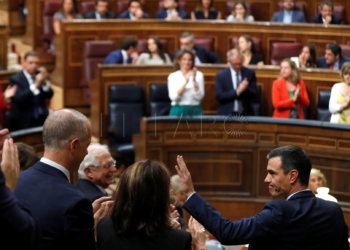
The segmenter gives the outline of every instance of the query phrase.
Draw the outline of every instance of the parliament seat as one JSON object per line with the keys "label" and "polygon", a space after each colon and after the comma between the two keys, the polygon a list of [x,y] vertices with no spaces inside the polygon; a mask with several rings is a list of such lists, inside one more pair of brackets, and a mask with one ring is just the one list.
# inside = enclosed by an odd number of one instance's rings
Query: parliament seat
{"label": "parliament seat", "polygon": [[331,93],[332,92],[327,90],[323,90],[318,93],[317,112],[317,120],[322,121],[327,121],[329,122],[331,117],[331,113],[329,111],[329,102]]}
{"label": "parliament seat", "polygon": [[[297,2],[296,1],[295,6],[294,8],[299,11],[303,12],[306,17],[305,13],[306,5],[304,2]],[[279,2],[279,10],[283,10],[283,2]]]}
{"label": "parliament seat", "polygon": [[[148,52],[147,51],[147,47],[148,45],[147,43],[148,39],[139,39],[138,42],[137,46],[137,50],[139,54],[144,53]],[[160,39],[160,41],[163,46],[164,52],[169,54],[168,51],[168,41],[165,39]]]}
{"label": "parliament seat", "polygon": [[214,49],[214,39],[212,38],[196,38],[194,39],[194,43],[196,46],[200,46],[204,48],[209,51],[214,52],[215,52]]}
{"label": "parliament seat", "polygon": [[339,44],[342,50],[342,56],[349,57],[350,57],[350,45],[344,44]]}
{"label": "parliament seat", "polygon": [[346,24],[346,19],[345,8],[343,6],[339,5],[335,5],[333,10],[333,14],[338,17],[342,20],[342,24]]}
{"label": "parliament seat", "polygon": [[150,85],[149,94],[149,116],[168,116],[171,108],[171,101],[169,97],[167,84],[152,84]]}
{"label": "parliament seat", "polygon": [[270,64],[273,65],[280,65],[280,62],[286,58],[294,57],[299,55],[302,48],[302,44],[298,43],[282,42],[274,42],[276,43],[272,43],[271,50],[271,60]]}
{"label": "parliament seat", "polygon": [[61,4],[61,0],[52,0],[48,1],[45,1],[43,7],[43,17],[42,15],[43,31],[42,37],[43,45],[43,49],[44,53],[52,54],[54,57],[53,51],[50,51],[50,47],[54,36],[55,34],[53,28],[53,17],[55,13],[55,12],[59,11]]}
{"label": "parliament seat", "polygon": [[[231,15],[235,5],[235,1],[227,1],[226,4],[226,18],[230,15]],[[253,16],[254,18],[254,8],[253,10],[254,4],[251,2],[245,2],[245,4],[249,12],[249,14]]]}
{"label": "parliament seat", "polygon": [[[255,53],[258,53],[262,55],[263,54],[261,40],[260,38],[252,37],[253,41],[253,45],[254,47]],[[237,47],[238,45],[238,37],[234,37],[230,39],[230,48],[232,49]]]}
{"label": "parliament seat", "polygon": [[81,11],[80,11],[82,15],[83,15],[91,11],[95,10],[95,1],[88,1],[86,2],[81,2]]}

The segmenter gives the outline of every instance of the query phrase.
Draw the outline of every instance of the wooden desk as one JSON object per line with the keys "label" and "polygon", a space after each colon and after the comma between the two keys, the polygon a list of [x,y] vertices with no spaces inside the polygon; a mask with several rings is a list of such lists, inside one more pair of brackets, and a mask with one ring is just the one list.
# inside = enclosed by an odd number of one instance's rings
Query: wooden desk
{"label": "wooden desk", "polygon": [[[251,216],[260,211],[264,203],[271,199],[267,186],[265,182],[267,164],[266,155],[274,148],[286,145],[297,145],[303,148],[310,157],[313,167],[321,170],[326,176],[331,195],[336,197],[343,210],[348,225],[350,225],[350,197],[349,186],[350,170],[349,166],[350,158],[350,139],[349,126],[337,125],[315,121],[295,121],[283,119],[263,118],[247,118],[244,123],[240,122],[235,118],[228,119],[224,117],[203,117],[199,119],[184,119],[164,117],[142,119],[141,124],[140,134],[134,135],[133,140],[136,161],[143,159],[156,159],[165,163],[171,173],[175,175],[176,155],[183,155],[189,169],[197,192],[207,200],[227,218],[233,220]],[[242,128],[245,132],[239,136],[229,133],[230,129],[237,131]]]}
{"label": "wooden desk", "polygon": [[[91,119],[93,126],[93,136],[100,138],[103,142],[107,137],[106,130],[107,126],[108,108],[108,96],[109,86],[120,84],[137,84],[143,87],[145,95],[145,106],[148,110],[148,100],[150,84],[166,84],[168,75],[175,70],[172,66],[159,66],[155,67],[147,66],[134,66],[112,65],[99,65],[97,73],[97,81],[91,83],[91,102],[95,105],[91,105]],[[316,119],[316,110],[318,94],[320,90],[330,90],[333,84],[340,81],[340,77],[338,71],[327,70],[323,71],[315,69],[313,70],[301,70],[301,75],[305,82],[309,94],[311,119]],[[271,101],[272,81],[279,77],[279,67],[273,66],[265,66],[263,67],[251,67],[255,70],[257,78],[257,84],[261,86],[262,92],[262,116],[271,117],[273,108]],[[202,103],[205,115],[213,115],[217,114],[217,104],[214,86],[216,74],[227,66],[223,65],[207,66],[198,66],[198,70],[204,73],[205,81],[205,96]],[[68,99],[76,99],[79,93],[66,88],[65,92]],[[101,125],[101,117],[102,119],[102,128]]]}
{"label": "wooden desk", "polygon": [[[301,24],[295,24],[286,26],[276,23],[243,23],[236,24],[217,21],[205,21],[201,22],[185,21],[181,22],[181,27],[178,22],[172,22],[152,20],[140,21],[108,20],[99,21],[77,20],[69,22],[63,22],[62,27],[62,34],[55,39],[55,45],[57,50],[56,63],[56,67],[52,75],[52,82],[64,90],[63,103],[64,107],[72,107],[82,109],[89,109],[89,103],[84,102],[82,87],[80,84],[82,77],[82,68],[83,64],[82,59],[84,43],[90,40],[111,40],[115,42],[117,48],[119,47],[122,39],[127,36],[132,36],[140,39],[145,38],[151,35],[156,35],[168,41],[168,52],[171,54],[180,47],[179,38],[185,27],[187,31],[194,33],[196,37],[210,37],[214,39],[214,49],[220,56],[225,63],[226,52],[231,48],[230,39],[238,36],[244,33],[250,34],[254,37],[258,37],[262,40],[263,57],[265,62],[270,62],[271,44],[274,42],[298,42],[302,44],[311,43],[315,45],[318,55],[323,55],[325,47],[327,43],[335,42],[341,44],[350,44],[350,34],[348,31],[348,26],[334,26],[326,28],[321,25]],[[73,92],[74,98],[71,98]]]}
{"label": "wooden desk", "polygon": [[0,25],[0,64],[2,67],[2,68],[6,70],[7,68],[7,60],[8,44],[7,46],[8,40],[8,25]]}

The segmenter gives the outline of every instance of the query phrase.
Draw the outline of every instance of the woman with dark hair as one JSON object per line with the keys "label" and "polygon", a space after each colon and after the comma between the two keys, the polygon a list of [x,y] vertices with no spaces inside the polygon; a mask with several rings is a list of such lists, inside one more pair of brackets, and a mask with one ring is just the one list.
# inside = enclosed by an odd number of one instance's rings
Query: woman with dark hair
{"label": "woman with dark hair", "polygon": [[116,189],[113,206],[110,216],[101,219],[97,227],[97,247],[99,250],[120,249],[136,250],[141,249],[163,250],[163,249],[186,250],[191,250],[191,237],[190,233],[176,229],[172,229],[172,225],[169,207],[170,205],[170,175],[168,169],[164,164],[157,161],[149,160],[139,161],[128,167],[126,171],[121,177]]}
{"label": "woman with dark hair", "polygon": [[197,20],[210,19],[212,20],[219,19],[217,20],[221,19],[221,12],[216,9],[215,8],[213,5],[214,0],[198,0],[198,3],[195,10],[191,12],[191,19],[193,20]]}
{"label": "woman with dark hair", "polygon": [[164,52],[163,45],[158,37],[150,37],[147,42],[147,53],[142,53],[138,58],[136,61],[136,64],[146,64],[150,65],[165,64],[170,64],[172,63],[168,54]]}
{"label": "woman with dark hair", "polygon": [[194,116],[203,114],[203,110],[201,106],[201,100],[203,99],[205,90],[204,89],[204,78],[203,73],[199,71],[194,67],[194,63],[195,57],[193,52],[189,50],[185,49],[179,51],[176,55],[174,62],[176,72],[171,73],[168,77],[168,89],[169,97],[171,101],[171,105],[170,116],[190,116],[194,115]]}
{"label": "woman with dark hair", "polygon": [[303,80],[301,79],[299,71],[294,62],[288,58],[281,61],[281,72],[280,70],[281,77],[273,82],[272,89],[272,101],[274,109],[273,118],[287,118],[304,119],[303,107],[308,107],[310,103],[306,88]]}
{"label": "woman with dark hair", "polygon": [[56,35],[61,33],[61,28],[60,24],[61,20],[68,20],[79,19],[83,19],[82,15],[78,13],[78,10],[76,0],[62,0],[62,3],[59,11],[54,14],[53,21],[53,28]]}
{"label": "woman with dark hair", "polygon": [[241,35],[238,40],[238,48],[242,53],[244,58],[243,63],[244,66],[251,65],[255,65],[260,66],[264,65],[261,54],[255,53],[255,50],[253,40],[251,36],[246,34],[243,35]]}
{"label": "woman with dark hair", "polygon": [[232,12],[232,14],[227,17],[227,21],[240,22],[252,22],[255,20],[253,16],[248,14],[250,13],[249,12],[247,8],[244,0],[238,0],[234,5]]}
{"label": "woman with dark hair", "polygon": [[298,57],[291,57],[291,60],[295,63],[298,68],[312,68],[316,67],[316,52],[315,47],[311,44],[306,44],[302,49],[302,50]]}

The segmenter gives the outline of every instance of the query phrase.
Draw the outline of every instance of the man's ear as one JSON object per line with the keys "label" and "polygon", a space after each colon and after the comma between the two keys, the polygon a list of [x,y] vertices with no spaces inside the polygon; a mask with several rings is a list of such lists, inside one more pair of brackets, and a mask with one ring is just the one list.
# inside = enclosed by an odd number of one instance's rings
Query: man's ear
{"label": "man's ear", "polygon": [[69,147],[70,152],[73,152],[77,150],[77,147],[79,142],[78,138],[75,138],[70,142]]}
{"label": "man's ear", "polygon": [[297,181],[298,177],[298,173],[299,174],[297,170],[296,169],[292,169],[289,173],[290,177],[290,183],[293,184]]}
{"label": "man's ear", "polygon": [[87,178],[91,180],[92,178],[93,180],[93,173],[92,175],[93,170],[89,167],[85,167],[84,172]]}

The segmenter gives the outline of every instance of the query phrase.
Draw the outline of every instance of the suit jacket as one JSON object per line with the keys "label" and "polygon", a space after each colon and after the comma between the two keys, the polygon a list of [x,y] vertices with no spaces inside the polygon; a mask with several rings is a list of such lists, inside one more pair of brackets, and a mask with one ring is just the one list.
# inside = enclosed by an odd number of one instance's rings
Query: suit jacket
{"label": "suit jacket", "polygon": [[[293,10],[292,15],[292,23],[298,22],[302,22],[302,23],[306,22],[306,20],[305,16],[303,12],[297,10]],[[284,10],[282,10],[274,13],[272,18],[271,21],[274,22],[283,22],[284,14]]]}
{"label": "suit jacket", "polygon": [[[316,23],[323,24],[323,21],[322,16],[319,12],[319,14],[313,17],[312,19],[312,23]],[[342,20],[338,17],[334,15],[332,15],[332,19],[330,24],[342,24]]]}
{"label": "suit jacket", "polygon": [[242,66],[241,73],[241,79],[248,78],[249,85],[245,91],[238,96],[236,91],[233,86],[233,80],[230,68],[226,68],[218,73],[217,72],[215,84],[216,98],[219,104],[218,111],[218,115],[230,115],[233,111],[234,105],[234,101],[237,99],[242,102],[243,110],[242,114],[247,116],[254,115],[254,112],[251,103],[255,101],[258,97],[258,89],[256,83],[256,76],[254,70]]}
{"label": "suit jacket", "polygon": [[[163,19],[167,18],[168,14],[167,15],[167,11],[165,8],[164,10],[160,10],[156,12],[156,19]],[[177,10],[179,17],[181,17],[183,19],[189,19],[189,17],[186,11],[182,10],[183,9],[179,9]]]}
{"label": "suit jacket", "polygon": [[110,217],[105,217],[100,220],[97,226],[97,245],[99,250],[108,250],[112,249],[127,250],[137,250],[141,249],[146,250],[190,250],[192,238],[190,233],[181,230],[175,229],[166,229],[156,233],[153,237],[148,237],[143,233],[139,233],[129,238],[124,237],[116,234],[112,221]]}
{"label": "suit jacket", "polygon": [[233,222],[222,217],[221,214],[206,202],[196,193],[189,198],[184,205],[184,208],[212,234],[216,237],[221,244],[228,245],[249,244],[249,249],[280,249],[287,250],[291,249],[324,250],[335,249],[342,250],[349,249],[348,236],[348,228],[345,222],[341,208],[337,203],[316,198],[314,194],[309,190],[296,193],[287,201],[274,200],[269,202],[264,206],[262,211],[254,216]]}
{"label": "suit jacket", "polygon": [[[88,12],[83,15],[84,18],[87,19],[96,19],[96,15],[95,10]],[[104,19],[111,19],[116,18],[115,14],[112,12],[109,11],[105,14]]]}
{"label": "suit jacket", "polygon": [[[107,56],[104,60],[103,64],[123,64],[124,62],[123,56],[121,50],[115,50],[107,55]],[[128,62],[126,63],[131,64],[132,62],[132,60],[129,56]]]}
{"label": "suit jacket", "polygon": [[[18,128],[28,128],[31,120],[33,119],[34,101],[35,96],[29,87],[29,82],[22,71],[10,77],[10,86],[17,85],[17,90],[15,94],[12,98],[11,108],[10,115],[14,122],[18,122]],[[49,113],[46,101],[52,98],[53,94],[53,90],[51,88],[46,93],[40,85],[39,89],[40,93],[38,97],[39,106],[43,112],[42,115],[46,117]]]}
{"label": "suit jacket", "polygon": [[[193,49],[195,52],[195,56],[197,56],[201,62],[202,63],[221,63],[221,59],[217,53],[211,52],[200,46],[194,46]],[[180,50],[178,50],[173,53],[172,57],[173,61],[174,59],[179,51]]]}
{"label": "suit jacket", "polygon": [[[130,13],[128,10],[123,12],[117,17],[120,19],[130,19]],[[149,18],[149,14],[145,13],[143,13],[143,17],[144,19],[148,19]]]}
{"label": "suit jacket", "polygon": [[88,200],[89,198],[90,203],[93,203],[95,200],[104,196],[108,196],[104,193],[93,183],[90,180],[81,178],[80,179],[79,178],[75,184],[75,185],[83,194]]}
{"label": "suit jacket", "polygon": [[[317,67],[320,68],[327,68],[329,69],[331,65],[327,64],[326,61],[325,57],[324,56],[320,57],[317,61]],[[340,70],[342,66],[345,62],[350,61],[350,58],[349,57],[341,56],[339,58],[339,70]]]}
{"label": "suit jacket", "polygon": [[40,161],[33,167],[28,169],[20,174],[15,192],[16,197],[30,210],[38,221],[41,231],[40,247],[37,249],[44,250],[58,250],[67,249],[71,250],[82,249],[96,249],[94,234],[94,220],[91,202],[83,196],[81,192],[69,182],[63,172]]}
{"label": "suit jacket", "polygon": [[37,249],[38,240],[39,236],[39,232],[37,223],[31,214],[30,211],[23,207],[19,201],[15,197],[12,193],[5,185],[5,178],[2,171],[0,169],[0,219],[1,223],[0,230],[2,245],[12,249]]}
{"label": "suit jacket", "polygon": [[[272,101],[274,109],[273,117],[278,118],[289,118],[291,110],[295,107],[295,103],[289,96],[287,88],[285,79],[279,78],[273,82],[272,89]],[[298,101],[298,113],[299,119],[304,119],[304,115],[302,107],[308,107],[310,103],[305,85],[303,80],[299,80],[301,81],[297,84],[300,88],[299,96]]]}

